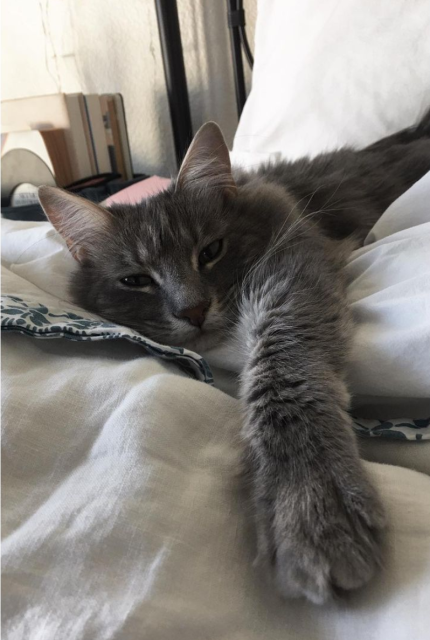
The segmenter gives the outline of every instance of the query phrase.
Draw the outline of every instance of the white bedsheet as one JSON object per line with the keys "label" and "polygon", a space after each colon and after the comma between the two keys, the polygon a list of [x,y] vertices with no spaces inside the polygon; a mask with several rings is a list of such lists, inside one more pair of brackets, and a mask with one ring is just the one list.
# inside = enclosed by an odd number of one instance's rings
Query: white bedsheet
{"label": "white bedsheet", "polygon": [[356,399],[356,404],[363,415],[364,408],[373,415],[390,413],[390,417],[411,415],[418,417],[430,416],[430,171],[389,207],[369,233],[364,246],[351,255],[347,268],[349,279],[348,296],[356,323],[353,352],[349,372],[350,383]]}
{"label": "white bedsheet", "polygon": [[[155,640],[159,639],[298,640],[382,640],[427,639],[430,622],[430,476],[402,467],[367,463],[388,509],[390,521],[384,569],[369,587],[345,601],[321,608],[299,601],[282,602],[252,566],[255,553],[253,531],[239,470],[241,416],[237,401],[221,391],[186,377],[175,365],[144,357],[141,347],[124,342],[96,343],[42,340],[9,333],[3,339],[3,452],[3,631],[7,640]],[[430,173],[389,208],[370,234],[367,245],[351,256],[349,296],[359,323],[351,377],[359,403],[372,417],[379,408],[387,418],[408,408],[424,412],[429,408],[430,262]],[[74,262],[46,223],[4,223],[3,292],[24,297],[30,295],[49,306],[67,299],[66,282]],[[430,474],[429,443],[380,443],[373,439],[363,445],[366,457],[414,467]]]}
{"label": "white bedsheet", "polygon": [[[346,601],[319,608],[302,601],[282,602],[252,564],[255,554],[253,531],[244,488],[239,475],[241,413],[236,400],[216,389],[185,377],[176,366],[142,356],[141,347],[124,342],[98,343],[40,340],[12,333],[3,337],[3,461],[3,637],[9,640],[174,640],[180,639],[283,640],[382,640],[427,639],[430,619],[430,476],[400,467],[366,463],[383,496],[390,519],[384,568],[372,584]],[[64,299],[67,274],[72,266],[57,239],[43,225],[5,224],[3,291],[24,297],[30,293],[49,306]],[[376,242],[358,251],[349,265],[358,284],[355,303],[382,313],[373,331],[382,324],[396,296],[409,295],[404,283],[386,282],[390,269],[372,270],[373,258],[401,259],[400,245],[388,239],[386,224],[422,259],[408,274],[409,285],[422,275],[427,254],[417,240],[428,233],[427,206],[420,208],[405,196],[407,207],[416,221],[413,229],[396,228],[404,211],[393,206],[388,223],[383,218],[374,231]],[[399,443],[396,451],[407,451],[411,465],[421,455],[420,469],[428,468],[428,443]],[[373,280],[383,273],[379,291],[367,291],[365,284],[369,271]],[[417,293],[410,300],[427,314],[430,309]],[[421,185],[417,185],[418,201],[426,204]]]}
{"label": "white bedsheet", "polygon": [[[282,602],[251,565],[255,556],[254,539],[243,486],[238,473],[240,452],[239,433],[241,418],[237,401],[214,388],[181,375],[176,367],[143,357],[139,347],[120,343],[74,343],[63,340],[41,340],[10,333],[3,339],[3,637],[8,640],[176,640],[180,639],[279,640],[382,640],[427,639],[430,620],[430,478],[423,474],[393,466],[373,464],[367,465],[383,496],[390,518],[385,565],[379,576],[364,590],[345,601],[320,608],[302,601]],[[19,277],[6,271],[4,287],[19,289]]]}

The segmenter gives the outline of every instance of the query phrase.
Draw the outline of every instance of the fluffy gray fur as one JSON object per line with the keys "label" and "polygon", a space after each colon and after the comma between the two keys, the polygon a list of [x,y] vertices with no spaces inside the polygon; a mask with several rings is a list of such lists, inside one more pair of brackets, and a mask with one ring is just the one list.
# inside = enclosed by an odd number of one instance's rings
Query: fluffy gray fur
{"label": "fluffy gray fur", "polygon": [[[42,187],[39,198],[49,218],[64,237],[80,266],[70,284],[76,303],[115,322],[126,325],[158,341],[204,351],[234,336],[244,356],[241,387],[245,412],[244,435],[248,456],[260,557],[284,596],[304,596],[320,604],[336,593],[361,587],[372,577],[381,560],[380,533],[385,526],[382,505],[361,464],[348,413],[349,395],[344,379],[352,328],[345,297],[344,261],[354,244],[360,243],[387,206],[430,169],[430,114],[420,124],[383,140],[363,150],[344,149],[315,158],[264,166],[254,172],[231,171],[227,149],[218,126],[209,122],[198,133],[171,188],[137,205],[113,205],[108,210],[56,189]],[[221,252],[205,265],[198,261],[203,249],[220,238],[223,242]],[[194,326],[182,311],[200,306],[207,309],[203,326]],[[138,273],[151,276],[151,283],[142,287],[128,287],[122,279]]]}

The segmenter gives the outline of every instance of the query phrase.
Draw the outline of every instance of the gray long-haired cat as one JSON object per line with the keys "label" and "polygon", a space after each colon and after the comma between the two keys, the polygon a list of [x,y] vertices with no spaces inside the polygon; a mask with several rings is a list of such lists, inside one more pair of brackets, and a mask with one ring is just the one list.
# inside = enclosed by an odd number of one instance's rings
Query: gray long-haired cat
{"label": "gray long-haired cat", "polygon": [[40,188],[40,201],[51,222],[64,237],[79,267],[70,284],[75,301],[84,307],[118,323],[126,325],[158,341],[202,351],[233,337],[244,359],[241,387],[246,417],[243,432],[248,452],[260,555],[284,596],[304,595],[319,604],[335,593],[360,587],[369,580],[380,563],[380,533],[385,524],[382,505],[361,464],[348,413],[349,397],[345,382],[345,368],[351,334],[351,324],[345,298],[344,259],[355,243],[360,242],[388,205],[430,169],[430,113],[418,124],[360,151],[345,149],[309,160],[264,166],[254,172],[232,172],[228,151],[219,128],[213,122],[203,126],[194,139],[176,179],[167,190],[137,205],[115,205],[107,209],[55,188]]}

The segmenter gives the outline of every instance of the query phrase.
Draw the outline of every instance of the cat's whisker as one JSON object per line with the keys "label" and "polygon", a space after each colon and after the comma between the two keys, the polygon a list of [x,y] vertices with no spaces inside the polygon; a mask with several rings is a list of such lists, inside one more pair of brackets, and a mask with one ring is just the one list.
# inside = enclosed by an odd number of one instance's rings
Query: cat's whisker
{"label": "cat's whisker", "polygon": [[307,213],[303,218],[298,218],[282,235],[277,241],[273,243],[258,262],[252,267],[244,281],[244,286],[247,285],[250,278],[255,276],[255,273],[274,255],[287,246],[281,247],[281,245],[286,245],[286,241],[291,238],[293,233],[297,233],[299,229],[305,225],[308,219],[317,215],[320,211]]}
{"label": "cat's whisker", "polygon": [[314,192],[303,197],[294,204],[293,208],[289,210],[285,219],[280,228],[274,237],[269,244],[267,251],[263,254],[251,268],[244,280],[242,286],[247,286],[249,277],[252,275],[253,271],[257,269],[264,260],[270,257],[270,253],[276,245],[279,240],[281,239],[284,228],[289,223],[290,219],[293,214],[298,208],[300,204],[305,198],[309,198],[306,207],[314,196],[317,190],[314,191]]}

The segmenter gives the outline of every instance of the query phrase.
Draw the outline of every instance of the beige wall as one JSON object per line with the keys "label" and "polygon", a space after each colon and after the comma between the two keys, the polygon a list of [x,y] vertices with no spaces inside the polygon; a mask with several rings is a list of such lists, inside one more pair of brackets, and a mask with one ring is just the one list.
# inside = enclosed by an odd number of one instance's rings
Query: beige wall
{"label": "beige wall", "polygon": [[[168,175],[176,169],[155,10],[153,0],[2,0],[2,100],[50,93],[79,91],[91,93],[122,92],[125,102],[135,171]],[[178,0],[178,6],[194,130],[209,118],[219,122],[230,145],[237,125],[236,108],[226,15],[226,0]],[[248,0],[246,4],[248,31],[252,43],[257,0]]]}

